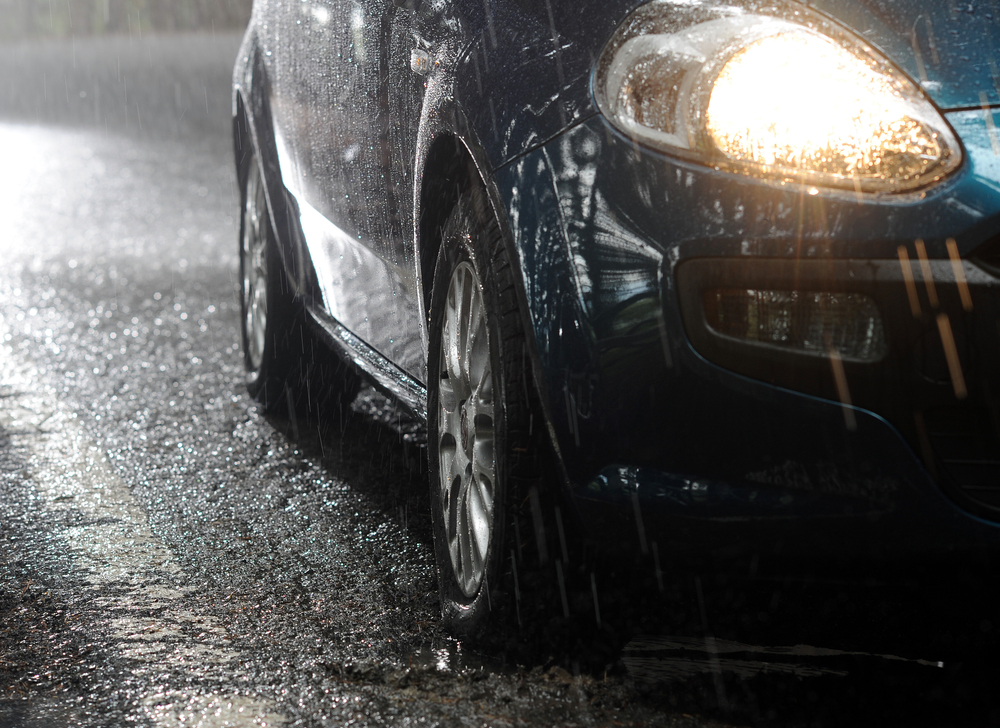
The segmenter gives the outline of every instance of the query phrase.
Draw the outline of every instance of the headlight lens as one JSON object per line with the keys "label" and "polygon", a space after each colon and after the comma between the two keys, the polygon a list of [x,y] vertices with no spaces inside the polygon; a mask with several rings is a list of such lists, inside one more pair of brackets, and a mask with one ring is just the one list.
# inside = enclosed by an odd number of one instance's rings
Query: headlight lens
{"label": "headlight lens", "polygon": [[638,9],[621,27],[602,55],[595,78],[595,91],[600,109],[622,131],[634,139],[732,171],[864,192],[899,192],[923,187],[946,176],[961,164],[961,149],[949,126],[916,85],[864,43],[801,7],[773,5],[774,15],[751,14],[735,3],[710,11],[675,2],[655,2]]}

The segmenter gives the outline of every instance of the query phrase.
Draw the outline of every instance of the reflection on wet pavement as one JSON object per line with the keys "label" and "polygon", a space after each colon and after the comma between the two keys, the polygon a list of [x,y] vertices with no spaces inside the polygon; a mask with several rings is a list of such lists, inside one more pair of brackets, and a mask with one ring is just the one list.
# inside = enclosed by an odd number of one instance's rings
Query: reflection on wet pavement
{"label": "reflection on wet pavement", "polygon": [[0,124],[0,145],[12,150],[0,205],[5,267],[0,276],[0,617],[0,725],[240,725],[379,725],[416,721],[459,726],[469,717],[494,725],[707,723],[673,715],[655,702],[639,702],[617,669],[598,679],[547,653],[517,665],[498,655],[478,656],[440,631],[419,430],[373,389],[363,390],[344,423],[299,420],[297,436],[289,422],[264,419],[244,391],[233,283],[236,253],[229,149],[207,141],[143,144],[132,138]]}
{"label": "reflection on wet pavement", "polygon": [[8,353],[0,358],[0,379],[3,383],[4,406],[0,411],[0,426],[8,435],[7,448],[19,454],[33,490],[33,505],[43,520],[62,525],[49,532],[49,547],[60,553],[60,564],[83,578],[75,596],[95,612],[101,612],[107,649],[128,662],[133,681],[178,665],[185,676],[186,691],[153,690],[135,695],[145,716],[158,726],[182,724],[205,728],[226,726],[281,725],[285,722],[270,702],[237,692],[228,695],[198,690],[198,683],[206,679],[215,681],[224,673],[228,681],[245,679],[238,665],[238,654],[226,646],[231,637],[214,614],[198,614],[198,607],[187,599],[191,592],[170,549],[151,531],[147,515],[83,428],[76,414],[61,404],[56,391],[38,384],[38,372],[16,364]]}
{"label": "reflection on wet pavement", "polygon": [[[861,658],[894,661],[942,669],[945,662],[801,645],[774,647],[765,647],[712,638],[648,636],[633,638],[622,650],[622,661],[634,679],[641,682],[658,683],[682,678],[697,674],[724,671],[744,679],[771,673],[787,673],[800,678],[827,675],[846,677],[850,673],[842,659],[840,668],[831,666],[840,658]],[[761,656],[757,659],[744,659],[750,656]],[[691,653],[703,653],[703,657]]]}

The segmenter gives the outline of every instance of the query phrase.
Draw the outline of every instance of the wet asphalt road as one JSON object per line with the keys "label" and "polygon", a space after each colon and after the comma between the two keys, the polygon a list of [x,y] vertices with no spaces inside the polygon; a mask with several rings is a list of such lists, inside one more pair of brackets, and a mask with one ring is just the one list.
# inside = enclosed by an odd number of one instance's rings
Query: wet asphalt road
{"label": "wet asphalt road", "polygon": [[[367,388],[342,422],[263,417],[244,391],[236,293],[236,199],[228,134],[228,72],[239,38],[222,35],[41,44],[0,49],[1,67],[15,70],[0,93],[0,256],[0,726],[489,725],[645,725],[917,723],[980,725],[998,720],[989,640],[1000,617],[975,587],[959,607],[941,609],[942,589],[922,583],[910,592],[848,587],[735,586],[710,575],[670,574],[662,596],[635,595],[603,573],[604,629],[561,623],[560,619],[509,633],[506,643],[475,652],[440,630],[422,458],[398,409]],[[571,596],[575,620],[590,624],[589,591]]]}
{"label": "wet asphalt road", "polygon": [[113,39],[108,43],[43,43],[0,50],[5,69],[16,68],[0,97],[8,122],[0,125],[5,174],[0,184],[0,347],[0,725],[284,725],[525,723],[656,722],[666,717],[656,706],[631,705],[633,692],[617,677],[602,682],[596,705],[593,677],[575,677],[551,660],[519,666],[469,654],[440,628],[420,450],[405,443],[399,412],[372,390],[363,391],[346,423],[265,420],[244,391],[235,284],[237,211],[228,128],[228,75],[239,37],[182,36],[175,39]]}

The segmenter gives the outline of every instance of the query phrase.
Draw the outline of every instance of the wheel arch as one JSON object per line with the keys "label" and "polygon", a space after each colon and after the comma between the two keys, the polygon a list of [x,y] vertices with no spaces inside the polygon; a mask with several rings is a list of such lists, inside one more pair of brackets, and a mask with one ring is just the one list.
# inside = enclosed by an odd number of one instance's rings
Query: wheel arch
{"label": "wheel arch", "polygon": [[249,164],[255,146],[250,129],[250,122],[246,110],[242,90],[238,86],[234,93],[234,108],[232,122],[234,159],[236,164],[236,176],[237,188],[240,192],[242,210],[244,191]]}
{"label": "wheel arch", "polygon": [[569,481],[551,414],[551,405],[526,291],[525,276],[505,205],[492,176],[492,171],[482,147],[459,110],[443,116],[452,120],[452,127],[434,133],[430,144],[426,145],[415,198],[415,221],[416,252],[423,320],[427,322],[435,265],[442,238],[443,227],[461,196],[474,188],[480,189],[491,212],[498,222],[514,273],[519,308],[530,367],[530,380],[536,394],[547,437],[563,487],[567,489]]}
{"label": "wheel arch", "polygon": [[293,287],[295,296],[307,302],[321,299],[320,288],[299,222],[299,210],[294,198],[284,187],[269,100],[269,84],[260,46],[249,33],[243,47],[244,52],[234,72],[234,92],[232,125],[234,155],[241,206],[245,203],[243,196],[249,160],[257,157],[264,183],[265,196],[286,277]]}
{"label": "wheel arch", "polygon": [[417,206],[416,228],[417,246],[422,302],[425,313],[429,309],[436,259],[441,245],[443,228],[459,199],[476,183],[473,177],[474,163],[471,153],[456,134],[442,133],[435,138],[426,154]]}

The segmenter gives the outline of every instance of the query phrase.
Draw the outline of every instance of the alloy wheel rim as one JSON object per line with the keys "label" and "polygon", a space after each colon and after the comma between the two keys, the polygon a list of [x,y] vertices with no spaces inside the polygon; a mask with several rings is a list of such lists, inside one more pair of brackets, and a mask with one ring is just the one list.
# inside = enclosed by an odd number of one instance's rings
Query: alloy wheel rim
{"label": "alloy wheel rim", "polygon": [[492,533],[496,467],[494,449],[495,434],[494,401],[491,348],[480,282],[472,264],[462,261],[452,273],[446,298],[441,340],[438,421],[438,444],[440,496],[451,562],[460,588],[467,597],[475,596],[484,578]]}
{"label": "alloy wheel rim", "polygon": [[244,318],[243,323],[250,371],[257,371],[262,364],[267,320],[267,271],[266,262],[267,232],[266,204],[258,170],[252,165],[248,180],[241,250],[243,279],[242,289]]}

